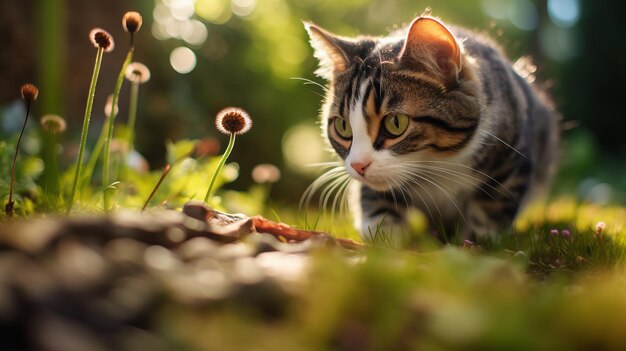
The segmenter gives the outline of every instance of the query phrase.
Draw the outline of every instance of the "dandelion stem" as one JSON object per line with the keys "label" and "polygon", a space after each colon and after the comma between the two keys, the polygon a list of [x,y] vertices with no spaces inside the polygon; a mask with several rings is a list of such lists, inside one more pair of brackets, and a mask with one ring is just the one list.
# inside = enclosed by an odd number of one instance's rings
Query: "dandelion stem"
{"label": "dandelion stem", "polygon": [[216,180],[222,169],[227,159],[232,151],[234,147],[235,141],[235,133],[230,133],[230,139],[227,148],[219,162],[217,167],[213,174],[207,191],[204,200],[205,203],[208,203],[209,198],[211,197],[213,188],[215,184]]}
{"label": "dandelion stem", "polygon": [[164,169],[164,170],[155,187],[149,196],[144,205],[142,208],[142,213],[146,209],[148,205],[156,193],[165,178],[169,172],[171,168],[171,164],[167,164]]}
{"label": "dandelion stem", "polygon": [[104,124],[103,124],[101,132],[91,153],[85,168],[85,172],[83,177],[81,186],[85,186],[86,184],[91,178],[94,172],[97,162],[100,157],[102,150],[104,146],[106,136],[108,135],[108,123],[106,120]]}
{"label": "dandelion stem", "polygon": [[[110,143],[112,139],[115,115],[115,107],[117,103],[122,84],[124,80],[125,72],[128,65],[132,60],[134,49],[132,46],[129,50],[121,69],[115,87],[112,100],[112,107],[109,119],[108,120],[108,130],[107,137],[105,141],[105,146],[103,164],[103,186],[108,187],[109,177],[110,155]],[[105,212],[109,212],[110,197],[111,195],[108,188],[106,188],[103,194]]]}
{"label": "dandelion stem", "polygon": [[27,123],[30,110],[31,102],[30,100],[27,100],[27,106],[25,119],[18,138],[12,164],[11,177],[10,187],[9,198],[8,202],[5,207],[5,211],[8,216],[13,216],[13,203],[14,205],[13,196],[13,190],[15,174],[15,170],[16,162],[19,151],[21,140]]}
{"label": "dandelion stem", "polygon": [[66,215],[69,215],[72,208],[80,176],[86,142],[91,115],[94,97],[101,64],[104,51],[104,48],[100,47],[98,49],[88,96],[85,112],[81,136],[81,140],[72,189],[71,194],[67,202]]}
{"label": "dandelion stem", "polygon": [[138,101],[139,83],[134,81],[131,85],[130,96],[129,109],[128,130],[128,152],[132,152],[134,149],[134,145],[135,129],[137,109]]}

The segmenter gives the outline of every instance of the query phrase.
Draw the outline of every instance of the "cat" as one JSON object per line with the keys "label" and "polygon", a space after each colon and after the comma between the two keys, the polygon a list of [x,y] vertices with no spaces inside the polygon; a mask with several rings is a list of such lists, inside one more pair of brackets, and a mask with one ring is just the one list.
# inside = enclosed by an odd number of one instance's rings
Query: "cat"
{"label": "cat", "polygon": [[343,162],[346,172],[357,182],[352,191],[350,205],[358,229],[363,240],[373,240],[375,232],[387,233],[396,243],[406,239],[410,233],[407,218],[410,208],[420,210],[428,218],[431,229],[440,237],[458,236],[468,239],[485,236],[494,236],[510,228],[517,214],[534,192],[547,187],[555,169],[558,145],[558,115],[548,98],[515,71],[497,44],[486,38],[465,29],[447,26],[440,20],[429,15],[422,15],[413,20],[407,28],[383,37],[362,36],[353,38],[339,36],[308,22],[304,23],[320,67],[315,73],[328,82],[321,115],[323,135]]}

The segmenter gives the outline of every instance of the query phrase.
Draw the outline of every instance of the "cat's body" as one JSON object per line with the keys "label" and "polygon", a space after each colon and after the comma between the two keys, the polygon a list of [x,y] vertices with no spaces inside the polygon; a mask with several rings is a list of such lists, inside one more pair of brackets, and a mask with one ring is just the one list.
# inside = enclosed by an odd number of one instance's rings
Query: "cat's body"
{"label": "cat's body", "polygon": [[459,232],[466,236],[494,234],[509,227],[522,205],[533,191],[547,183],[554,168],[558,139],[556,115],[548,104],[529,83],[515,72],[508,61],[494,44],[462,29],[448,29],[439,21],[429,17],[419,17],[405,31],[383,38],[363,37],[352,39],[335,36],[313,25],[306,25],[321,66],[317,73],[329,81],[329,89],[322,115],[322,126],[330,144],[345,162],[346,171],[360,183],[353,191],[351,205],[357,226],[364,238],[370,237],[382,221],[383,232],[404,236],[407,209],[414,207],[423,211],[430,221],[431,229],[450,235]]}

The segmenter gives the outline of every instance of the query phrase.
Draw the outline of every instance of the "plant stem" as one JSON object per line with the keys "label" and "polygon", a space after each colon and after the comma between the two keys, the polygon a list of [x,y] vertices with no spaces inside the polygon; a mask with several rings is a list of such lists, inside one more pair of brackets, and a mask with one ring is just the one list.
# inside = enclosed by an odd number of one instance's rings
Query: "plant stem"
{"label": "plant stem", "polygon": [[13,198],[13,190],[15,174],[15,170],[16,162],[19,151],[21,141],[27,122],[30,111],[31,101],[27,99],[27,107],[25,119],[19,135],[13,160],[12,164],[11,177],[10,187],[9,198],[8,202],[5,207],[5,211],[8,216],[13,216],[13,207],[14,203]]}
{"label": "plant stem", "polygon": [[115,115],[115,106],[117,106],[118,97],[124,80],[126,68],[132,60],[134,49],[132,46],[129,50],[121,69],[115,87],[112,100],[112,107],[108,123],[108,130],[107,137],[105,141],[105,146],[103,164],[103,185],[106,189],[103,194],[105,212],[109,212],[110,194],[107,188],[109,184],[110,149],[110,143],[113,136],[113,132]]}
{"label": "plant stem", "polygon": [[128,131],[128,151],[131,152],[134,150],[134,143],[135,129],[138,100],[139,83],[133,81],[131,85],[130,96],[129,108]]}
{"label": "plant stem", "polygon": [[214,185],[216,180],[222,169],[234,146],[235,142],[235,134],[231,132],[229,143],[226,150],[223,155],[219,162],[217,167],[213,174],[206,194],[204,200],[205,203],[208,203],[208,201],[211,196]]}
{"label": "plant stem", "polygon": [[155,187],[149,196],[144,205],[142,208],[142,212],[146,209],[148,205],[156,193],[165,178],[169,172],[171,168],[171,164],[167,164],[164,169],[164,170]]}
{"label": "plant stem", "polygon": [[81,135],[81,139],[75,174],[71,194],[67,202],[66,215],[69,215],[72,208],[74,199],[80,176],[82,164],[89,126],[96,87],[104,50],[103,48],[98,48],[96,59],[92,76],[85,112]]}
{"label": "plant stem", "polygon": [[91,178],[93,174],[98,160],[100,156],[105,143],[105,139],[108,134],[108,121],[105,121],[103,125],[99,136],[86,165],[84,175],[81,181],[81,187],[86,185]]}
{"label": "plant stem", "polygon": [[134,148],[135,127],[138,102],[139,82],[131,82],[130,96],[129,107],[129,113],[127,129],[128,129],[127,136],[127,140],[128,146],[126,152],[122,156],[122,161],[120,166],[121,176],[123,178],[127,177],[128,167],[129,169],[128,162],[129,155],[133,152]]}

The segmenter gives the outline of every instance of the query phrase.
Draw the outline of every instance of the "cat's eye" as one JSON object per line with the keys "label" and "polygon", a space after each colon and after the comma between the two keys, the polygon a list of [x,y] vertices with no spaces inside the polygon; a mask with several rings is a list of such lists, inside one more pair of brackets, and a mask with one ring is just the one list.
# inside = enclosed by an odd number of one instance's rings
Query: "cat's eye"
{"label": "cat's eye", "polygon": [[344,119],[340,117],[335,117],[334,120],[334,126],[336,131],[339,135],[340,136],[345,139],[348,139],[352,138],[352,130],[350,124]]}
{"label": "cat's eye", "polygon": [[392,135],[397,137],[404,133],[407,129],[409,124],[409,116],[402,114],[395,115],[389,115],[384,118],[384,125],[386,130]]}

